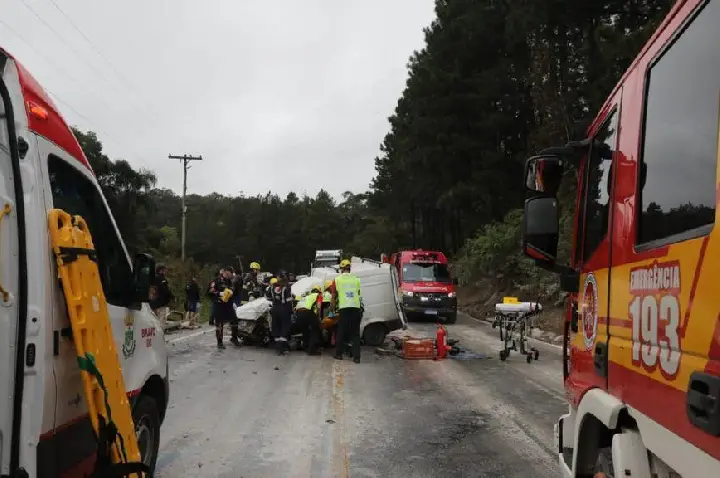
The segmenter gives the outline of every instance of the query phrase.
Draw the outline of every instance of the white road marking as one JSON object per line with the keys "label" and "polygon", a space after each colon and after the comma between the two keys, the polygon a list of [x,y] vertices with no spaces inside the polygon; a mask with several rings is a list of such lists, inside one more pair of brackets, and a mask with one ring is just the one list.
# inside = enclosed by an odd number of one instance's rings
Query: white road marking
{"label": "white road marking", "polygon": [[171,339],[166,342],[171,343],[175,343],[187,340],[191,338],[199,336],[204,334],[210,330],[207,329],[203,329],[205,330],[200,330],[195,332],[172,339]]}

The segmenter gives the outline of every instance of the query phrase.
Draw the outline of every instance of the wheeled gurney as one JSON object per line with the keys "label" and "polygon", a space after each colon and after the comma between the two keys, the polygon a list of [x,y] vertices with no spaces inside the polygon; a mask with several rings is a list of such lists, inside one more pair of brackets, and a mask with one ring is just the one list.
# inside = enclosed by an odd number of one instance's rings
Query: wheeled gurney
{"label": "wheeled gurney", "polygon": [[518,302],[511,300],[496,304],[495,311],[495,317],[492,327],[499,329],[502,348],[499,354],[500,360],[505,361],[509,356],[511,351],[518,351],[525,356],[528,363],[539,358],[539,352],[536,347],[529,346],[528,338],[532,338],[532,330],[535,326],[535,319],[542,310],[542,305],[536,302]]}

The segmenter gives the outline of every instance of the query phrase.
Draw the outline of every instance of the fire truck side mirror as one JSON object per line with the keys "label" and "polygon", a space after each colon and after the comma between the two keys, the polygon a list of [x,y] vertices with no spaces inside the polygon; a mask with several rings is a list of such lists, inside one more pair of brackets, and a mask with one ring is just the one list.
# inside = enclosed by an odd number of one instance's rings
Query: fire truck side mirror
{"label": "fire truck side mirror", "polygon": [[541,154],[543,155],[533,156],[526,161],[524,177],[525,185],[526,189],[533,193],[539,193],[550,196],[555,196],[559,188],[563,174],[563,162],[559,156],[554,154]]}
{"label": "fire truck side mirror", "polygon": [[156,266],[155,261],[151,255],[143,253],[136,255],[133,266],[133,276],[132,303],[141,303],[148,302],[150,289],[155,281],[155,272]]}
{"label": "fire truck side mirror", "polygon": [[522,241],[524,254],[533,259],[542,267],[550,268],[554,266],[557,256],[559,233],[559,215],[558,202],[555,197],[541,196],[526,200],[524,208],[523,235]]}

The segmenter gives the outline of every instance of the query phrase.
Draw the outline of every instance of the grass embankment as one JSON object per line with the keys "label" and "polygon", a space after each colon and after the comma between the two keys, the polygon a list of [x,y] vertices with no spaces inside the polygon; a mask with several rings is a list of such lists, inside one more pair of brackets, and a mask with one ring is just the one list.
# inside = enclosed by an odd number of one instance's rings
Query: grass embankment
{"label": "grass embankment", "polygon": [[[538,268],[522,254],[521,245],[523,210],[513,210],[506,215],[503,221],[490,224],[481,229],[475,237],[469,240],[457,255],[453,263],[455,274],[461,284],[458,291],[458,300],[460,309],[476,318],[488,318],[493,316],[495,304],[501,302],[504,296],[513,296],[524,302],[536,301],[542,303],[544,310],[538,320],[538,326],[545,331],[562,334],[566,295],[560,291],[558,276]],[[570,244],[566,238],[570,237],[571,218],[568,213],[561,218],[561,237],[558,254],[560,263],[566,263],[569,256]]]}

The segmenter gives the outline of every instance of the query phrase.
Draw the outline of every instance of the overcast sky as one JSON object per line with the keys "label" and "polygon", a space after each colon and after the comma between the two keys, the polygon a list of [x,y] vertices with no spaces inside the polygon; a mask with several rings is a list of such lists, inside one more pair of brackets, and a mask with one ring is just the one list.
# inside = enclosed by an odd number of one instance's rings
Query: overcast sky
{"label": "overcast sky", "polygon": [[167,159],[167,154],[201,154],[205,160],[192,166],[187,191],[194,193],[254,194],[272,191],[284,196],[289,191],[314,194],[322,187],[337,197],[346,190],[364,192],[374,174],[374,158],[389,127],[388,120],[405,85],[407,57],[423,46],[423,29],[435,18],[432,0],[0,0],[0,45],[16,56],[51,93],[68,123],[97,132],[110,158],[125,158],[134,166],[155,170],[160,186],[180,192],[183,172],[178,162]]}

